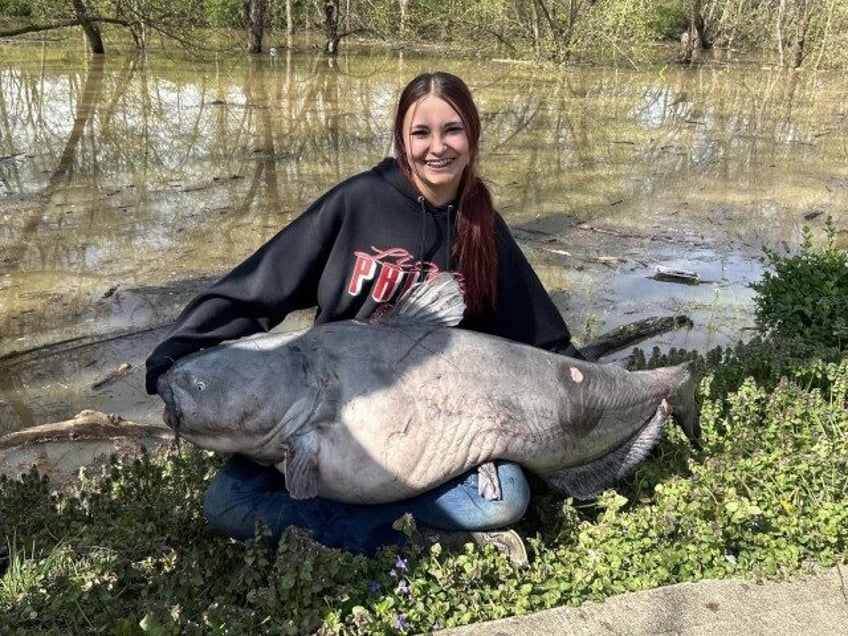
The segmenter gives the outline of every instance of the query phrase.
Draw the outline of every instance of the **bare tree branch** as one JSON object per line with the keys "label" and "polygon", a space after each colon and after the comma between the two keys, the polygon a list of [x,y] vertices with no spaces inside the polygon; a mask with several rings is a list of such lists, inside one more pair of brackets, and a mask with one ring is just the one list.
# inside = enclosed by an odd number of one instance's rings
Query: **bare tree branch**
{"label": "bare tree branch", "polygon": [[[78,19],[65,20],[47,24],[37,25],[29,25],[15,29],[10,30],[0,31],[0,37],[12,37],[25,34],[78,26],[82,26],[82,22]],[[138,24],[137,22],[113,18],[95,17],[90,19],[91,22],[95,22],[113,24],[130,28]]]}

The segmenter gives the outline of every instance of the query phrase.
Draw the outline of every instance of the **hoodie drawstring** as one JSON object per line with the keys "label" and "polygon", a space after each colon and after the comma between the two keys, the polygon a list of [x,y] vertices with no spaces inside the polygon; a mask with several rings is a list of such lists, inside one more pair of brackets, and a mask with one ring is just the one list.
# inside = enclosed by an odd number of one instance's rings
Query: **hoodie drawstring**
{"label": "hoodie drawstring", "polygon": [[[420,245],[418,257],[419,268],[423,268],[425,254],[426,238],[426,229],[427,225],[426,221],[428,212],[426,200],[423,195],[419,195],[417,199],[422,213],[422,219]],[[448,205],[447,210],[447,226],[446,230],[447,240],[446,253],[443,271],[451,272],[452,245],[453,235],[453,225],[452,216],[454,209],[453,205]]]}
{"label": "hoodie drawstring", "polygon": [[418,256],[418,261],[419,277],[423,270],[424,262],[424,253],[426,241],[426,228],[427,210],[424,195],[419,195],[418,199],[417,199],[421,209],[421,221],[420,244]]}
{"label": "hoodie drawstring", "polygon": [[453,205],[448,205],[447,222],[447,250],[445,271],[451,272],[452,244],[452,239],[453,219],[452,221]]}

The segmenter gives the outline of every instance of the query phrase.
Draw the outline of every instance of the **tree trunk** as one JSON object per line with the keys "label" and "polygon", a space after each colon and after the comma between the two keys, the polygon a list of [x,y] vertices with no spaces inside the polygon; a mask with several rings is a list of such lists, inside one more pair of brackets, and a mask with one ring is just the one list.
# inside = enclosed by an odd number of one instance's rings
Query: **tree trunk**
{"label": "tree trunk", "polygon": [[264,31],[268,20],[269,7],[268,0],[243,0],[243,15],[245,23],[247,26],[248,50],[248,54],[258,54],[262,52],[262,43]]}
{"label": "tree trunk", "polygon": [[131,14],[137,15],[138,20],[136,24],[130,28],[131,33],[136,44],[136,47],[140,49],[147,49],[147,29],[148,17],[145,11],[144,0],[130,0]]}
{"label": "tree trunk", "polygon": [[538,11],[535,3],[530,3],[531,17],[530,15],[531,23],[531,28],[533,40],[533,46],[534,56],[538,59],[540,59],[542,50],[541,35]]}
{"label": "tree trunk", "polygon": [[702,0],[692,0],[691,21],[691,29],[696,37],[700,48],[705,49],[710,48],[711,45],[707,38],[705,30],[705,21],[703,17],[702,4]]}
{"label": "tree trunk", "polygon": [[805,49],[806,41],[806,36],[809,28],[811,9],[809,0],[796,0],[796,4],[798,15],[798,22],[795,39],[793,45],[793,57],[792,68],[800,68],[806,53]]}
{"label": "tree trunk", "polygon": [[406,37],[408,14],[408,10],[409,0],[399,0],[400,16],[400,20],[399,31],[401,39],[403,39]]}
{"label": "tree trunk", "polygon": [[83,0],[72,0],[72,4],[75,14],[83,29],[91,51],[94,55],[101,55],[105,54],[105,50],[99,26],[95,21],[92,21],[88,8]]}
{"label": "tree trunk", "polygon": [[700,51],[709,46],[706,40],[705,29],[705,23],[702,13],[702,4],[701,0],[690,0],[690,18],[688,30],[682,34],[680,42],[680,48],[678,56],[678,61],[686,64],[692,63],[696,58]]}
{"label": "tree trunk", "polygon": [[326,39],[324,50],[325,54],[329,56],[334,57],[338,55],[338,48],[341,37],[339,27],[339,0],[326,0],[324,6],[324,14],[325,18],[324,22]]}
{"label": "tree trunk", "polygon": [[292,48],[293,32],[293,19],[292,0],[286,0],[285,4],[286,20],[286,38],[287,48]]}

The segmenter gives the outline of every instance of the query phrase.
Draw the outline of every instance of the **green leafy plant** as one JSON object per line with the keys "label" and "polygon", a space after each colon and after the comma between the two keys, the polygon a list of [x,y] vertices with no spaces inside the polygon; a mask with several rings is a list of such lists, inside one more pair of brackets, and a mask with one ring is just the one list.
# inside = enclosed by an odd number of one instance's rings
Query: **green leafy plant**
{"label": "green leafy plant", "polygon": [[809,227],[803,227],[803,240],[799,254],[783,256],[768,248],[763,249],[772,271],[765,272],[761,280],[751,285],[757,293],[755,300],[755,313],[758,330],[784,340],[796,340],[806,345],[843,348],[848,342],[848,252],[834,247],[835,229],[832,218],[828,217],[825,226],[826,244],[821,250],[813,247],[812,232]]}
{"label": "green leafy plant", "polygon": [[662,40],[678,40],[681,34],[689,28],[689,21],[691,12],[688,3],[678,0],[667,0],[653,4],[653,16],[651,20],[651,24],[658,38]]}

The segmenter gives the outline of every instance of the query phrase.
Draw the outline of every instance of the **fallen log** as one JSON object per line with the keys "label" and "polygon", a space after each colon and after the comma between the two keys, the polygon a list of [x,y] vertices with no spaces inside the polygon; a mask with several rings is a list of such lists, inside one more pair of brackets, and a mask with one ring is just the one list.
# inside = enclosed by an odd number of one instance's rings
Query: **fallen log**
{"label": "fallen log", "polygon": [[637,344],[646,339],[684,327],[688,329],[694,326],[692,319],[684,315],[662,317],[652,317],[640,320],[621,326],[603,334],[579,350],[589,360],[595,361],[604,356]]}

